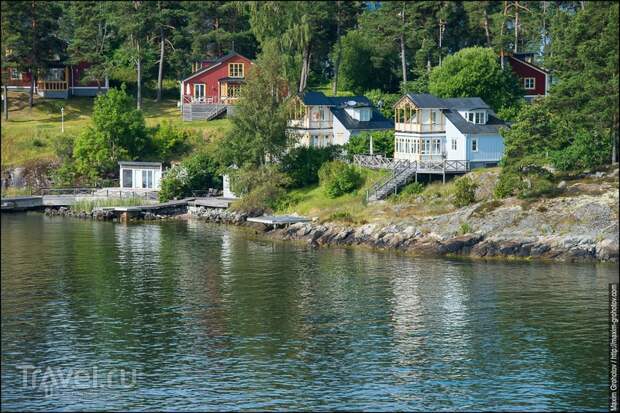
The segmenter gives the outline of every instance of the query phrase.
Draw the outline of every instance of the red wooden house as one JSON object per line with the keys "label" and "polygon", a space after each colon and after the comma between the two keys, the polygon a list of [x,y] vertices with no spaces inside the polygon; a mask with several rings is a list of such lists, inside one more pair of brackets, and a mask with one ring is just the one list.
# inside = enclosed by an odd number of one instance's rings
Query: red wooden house
{"label": "red wooden house", "polygon": [[182,80],[180,94],[180,103],[184,120],[212,119],[225,113],[236,103],[243,83],[253,64],[249,59],[237,53],[233,52],[220,58],[196,63],[191,68],[195,71],[188,77]]}
{"label": "red wooden house", "polygon": [[529,101],[537,97],[547,95],[551,84],[551,76],[549,72],[533,63],[533,53],[523,53],[521,54],[512,54],[505,56],[504,62],[508,63],[519,80],[521,85],[525,92],[525,98]]}
{"label": "red wooden house", "polygon": [[[99,89],[96,81],[83,81],[86,69],[89,67],[89,63],[81,63],[77,65],[68,65],[61,63],[57,63],[50,66],[45,72],[35,74],[35,93],[46,98],[67,98],[70,96],[95,96]],[[32,73],[28,72],[22,72],[14,68],[5,68],[6,72],[2,79],[6,82],[8,90],[23,91],[29,91],[31,85]],[[108,78],[101,85],[101,92],[106,92],[109,87]]]}

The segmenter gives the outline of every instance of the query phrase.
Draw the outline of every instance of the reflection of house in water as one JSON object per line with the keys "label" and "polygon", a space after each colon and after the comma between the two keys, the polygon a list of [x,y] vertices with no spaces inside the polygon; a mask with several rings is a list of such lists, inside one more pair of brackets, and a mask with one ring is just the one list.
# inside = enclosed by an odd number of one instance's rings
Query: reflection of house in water
{"label": "reflection of house in water", "polygon": [[144,273],[150,270],[159,271],[161,252],[161,227],[158,225],[134,225],[130,226],[122,225],[115,225],[114,229],[119,263],[122,269],[126,270],[130,273]]}

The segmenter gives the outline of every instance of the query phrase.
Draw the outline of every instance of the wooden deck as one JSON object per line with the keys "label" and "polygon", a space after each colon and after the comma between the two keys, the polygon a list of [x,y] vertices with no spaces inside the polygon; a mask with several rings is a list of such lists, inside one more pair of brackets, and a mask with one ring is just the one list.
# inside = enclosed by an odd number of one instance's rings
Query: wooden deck
{"label": "wooden deck", "polygon": [[228,208],[231,202],[235,201],[235,199],[226,198],[220,197],[206,197],[202,198],[195,198],[195,200],[188,202],[190,206],[200,207],[201,206],[209,208],[221,208],[223,209]]}
{"label": "wooden deck", "polygon": [[267,225],[271,225],[275,228],[278,226],[287,226],[291,224],[303,222],[309,222],[312,220],[309,218],[300,216],[288,215],[281,215],[277,216],[263,215],[264,216],[248,218],[247,219],[248,222],[252,222],[259,223]]}

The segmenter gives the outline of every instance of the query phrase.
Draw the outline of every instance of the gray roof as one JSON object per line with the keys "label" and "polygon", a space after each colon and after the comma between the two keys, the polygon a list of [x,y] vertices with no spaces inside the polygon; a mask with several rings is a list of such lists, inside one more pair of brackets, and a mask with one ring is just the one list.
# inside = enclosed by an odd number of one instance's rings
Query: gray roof
{"label": "gray roof", "polygon": [[118,162],[119,166],[130,166],[149,167],[161,167],[163,163],[159,162],[151,162],[131,161],[120,161]]}
{"label": "gray roof", "polygon": [[359,121],[349,116],[343,107],[332,107],[330,110],[334,116],[340,121],[347,130],[373,130],[394,129],[394,122],[390,119],[385,118],[379,111],[373,108],[371,118],[369,121]]}
{"label": "gray roof", "polygon": [[446,103],[442,99],[430,94],[414,94],[408,93],[407,96],[420,108],[446,108]]}
{"label": "gray roof", "polygon": [[462,110],[487,109],[490,109],[490,106],[484,102],[481,98],[477,97],[469,97],[467,98],[451,98],[441,99],[446,103],[446,107],[451,109]]}
{"label": "gray roof", "polygon": [[301,97],[302,100],[305,105],[318,105],[331,106],[332,104],[329,98],[321,92],[317,92],[309,91],[304,93]]}
{"label": "gray roof", "polygon": [[475,124],[467,121],[460,115],[456,109],[444,109],[443,112],[450,122],[463,134],[475,134],[498,133],[500,128],[508,126],[504,121],[496,117],[494,113],[490,112],[488,116],[488,120],[486,124]]}

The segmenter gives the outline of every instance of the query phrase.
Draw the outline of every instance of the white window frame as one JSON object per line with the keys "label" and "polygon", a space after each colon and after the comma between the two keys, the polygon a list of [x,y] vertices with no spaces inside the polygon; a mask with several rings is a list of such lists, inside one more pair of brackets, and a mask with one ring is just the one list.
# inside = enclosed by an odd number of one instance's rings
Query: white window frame
{"label": "white window frame", "polygon": [[437,124],[437,112],[433,110],[431,110],[431,115],[430,120],[431,124]]}
{"label": "white window frame", "polygon": [[22,73],[18,69],[14,68],[11,69],[10,79],[13,80],[22,80]]}
{"label": "white window frame", "polygon": [[[534,77],[527,77],[523,78],[524,89],[527,90],[532,90],[536,89],[536,78]],[[529,85],[529,82],[531,82],[531,85]]]}
{"label": "white window frame", "polygon": [[[206,98],[206,84],[204,83],[197,83],[193,85],[193,96],[194,100],[200,101],[204,101]],[[201,87],[202,89],[202,97],[198,96],[197,92]]]}
{"label": "white window frame", "polygon": [[441,139],[432,139],[431,144],[431,154],[435,155],[440,154],[441,154]]}
{"label": "white window frame", "polygon": [[229,63],[228,70],[229,68],[229,77],[236,78],[244,78],[244,64],[242,63]]}
{"label": "white window frame", "polygon": [[478,152],[479,147],[478,142],[478,138],[472,138],[471,141],[471,148],[472,152]]}
{"label": "white window frame", "polygon": [[457,140],[456,138],[452,138],[451,141],[451,147],[453,151],[456,151],[457,149]]}
{"label": "white window frame", "polygon": [[475,123],[478,124],[484,124],[484,113],[482,112],[475,112]]}
{"label": "white window frame", "polygon": [[466,114],[468,123],[469,122],[474,123],[475,117],[475,116],[474,112],[467,112]]}
{"label": "white window frame", "polygon": [[431,147],[431,143],[430,139],[423,139],[422,141],[421,150],[421,154],[426,155],[430,154]]}

